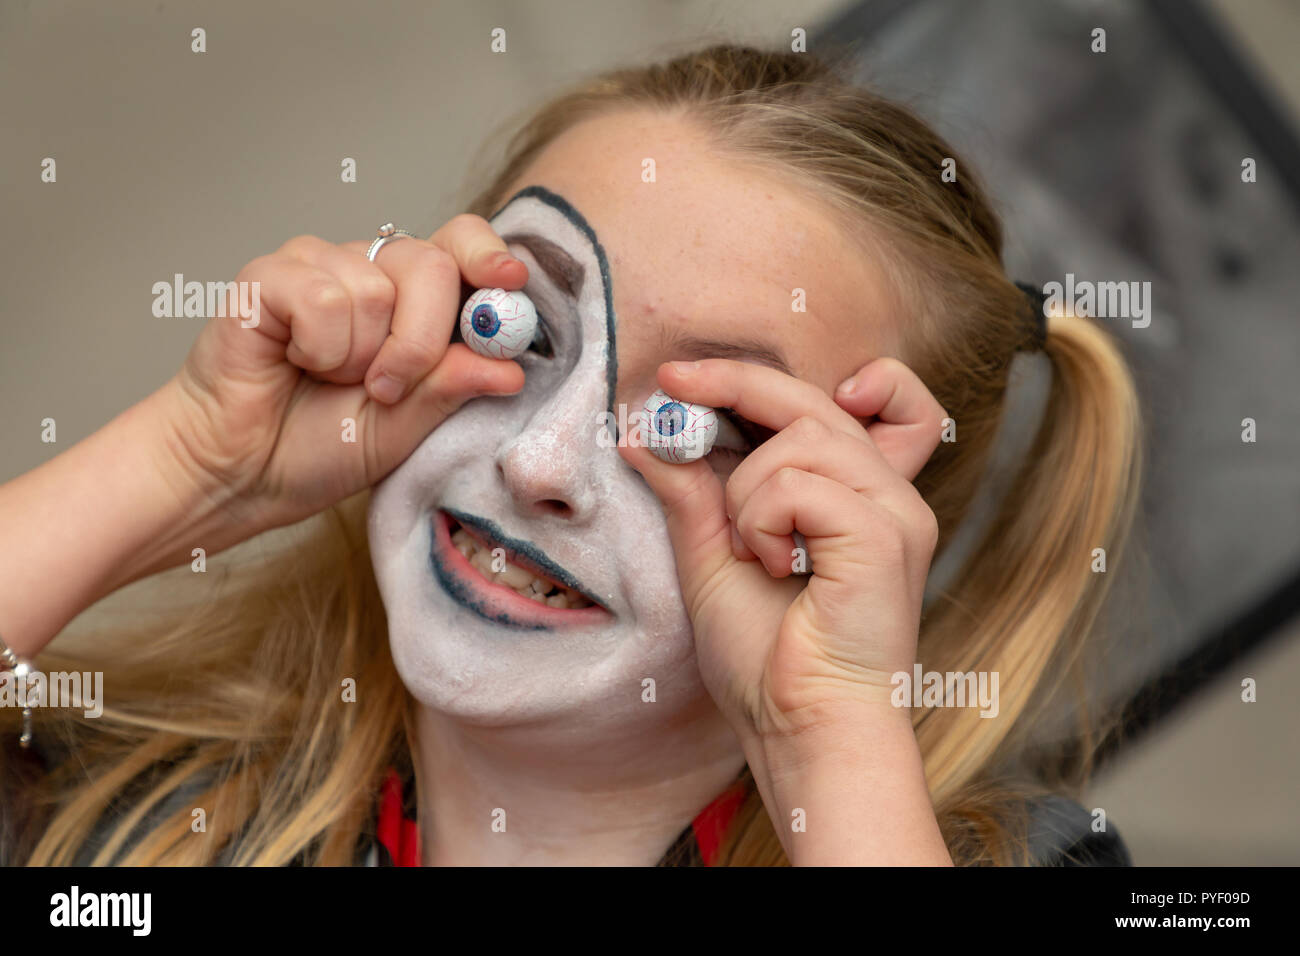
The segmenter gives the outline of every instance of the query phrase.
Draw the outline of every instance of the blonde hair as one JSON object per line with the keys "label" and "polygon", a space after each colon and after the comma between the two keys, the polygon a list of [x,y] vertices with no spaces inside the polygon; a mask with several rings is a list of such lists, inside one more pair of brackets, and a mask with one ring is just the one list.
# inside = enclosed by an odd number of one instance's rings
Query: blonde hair
{"label": "blonde hair", "polygon": [[[50,817],[29,857],[34,864],[69,864],[107,808],[126,807],[93,857],[96,864],[348,863],[375,802],[384,768],[405,753],[413,705],[393,666],[364,534],[364,494],[330,510],[309,539],[254,567],[241,568],[203,605],[130,630],[94,636],[93,652],[69,659],[50,651],[39,662],[47,669],[104,670],[106,708],[99,721],[42,711],[41,734],[57,733],[73,755],[38,787]],[[584,119],[632,107],[673,111],[705,126],[721,149],[777,172],[833,213],[862,248],[892,257],[898,300],[904,304],[902,357],[918,374],[960,427],[960,441],[942,444],[915,482],[940,521],[939,555],[970,508],[1000,423],[1011,357],[1034,336],[1024,298],[1001,266],[1001,226],[968,166],[950,183],[938,175],[953,150],[911,112],[847,81],[838,67],[810,56],[723,45],[647,67],[608,72],[545,104],[515,133],[500,169],[468,209],[489,217],[507,197],[502,193],[557,136]],[[959,864],[1028,862],[1025,829],[1027,798],[1050,787],[1073,790],[1085,780],[1102,723],[1088,709],[1083,656],[1131,527],[1140,474],[1140,420],[1132,378],[1112,336],[1086,317],[1055,316],[1044,348],[1053,372],[1045,413],[1031,451],[978,547],[921,620],[918,657],[927,671],[996,671],[1000,677],[1000,716],[986,720],[972,707],[916,707],[913,719],[937,816],[952,857]],[[751,778],[747,798],[725,836],[719,864],[784,865],[787,861]],[[1074,746],[1037,759],[1030,731],[1054,697],[1066,690],[1076,695]],[[184,784],[191,791],[156,824],[141,824]],[[1092,573],[1091,554],[1105,547],[1111,574]],[[341,681],[356,679],[357,704],[341,702]],[[206,809],[207,832],[190,830],[195,806]],[[9,734],[15,714],[0,714]]]}

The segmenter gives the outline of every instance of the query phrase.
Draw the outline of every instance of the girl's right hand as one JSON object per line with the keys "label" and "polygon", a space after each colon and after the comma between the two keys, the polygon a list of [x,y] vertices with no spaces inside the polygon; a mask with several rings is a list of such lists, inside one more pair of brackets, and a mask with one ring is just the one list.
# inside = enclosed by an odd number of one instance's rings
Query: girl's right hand
{"label": "girl's right hand", "polygon": [[407,237],[387,242],[370,262],[364,240],[335,245],[309,235],[295,238],[270,255],[254,259],[239,272],[237,282],[260,282],[260,314],[254,327],[233,308],[207,323],[179,373],[164,387],[169,449],[185,476],[233,521],[229,543],[305,518],[377,482],[402,462],[432,430],[467,400],[480,395],[509,395],[523,388],[523,371],[515,362],[490,359],[450,341],[462,301],[462,281],[473,287],[522,288],[528,268],[508,253],[506,244],[481,217],[465,214],[453,218],[427,241]]}

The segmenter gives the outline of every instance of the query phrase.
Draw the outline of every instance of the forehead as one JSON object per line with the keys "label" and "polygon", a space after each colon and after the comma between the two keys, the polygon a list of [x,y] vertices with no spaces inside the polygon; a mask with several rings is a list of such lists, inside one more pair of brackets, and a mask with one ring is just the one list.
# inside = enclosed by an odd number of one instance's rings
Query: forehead
{"label": "forehead", "polygon": [[[689,340],[743,341],[779,353],[797,376],[830,390],[865,362],[895,350],[893,322],[888,321],[890,294],[882,267],[840,230],[827,211],[800,191],[782,184],[775,174],[727,155],[712,146],[707,131],[681,119],[654,112],[628,111],[581,122],[554,140],[507,190],[509,196],[528,185],[541,185],[567,199],[590,224],[608,256],[616,317],[620,373],[690,352],[676,347]],[[589,250],[571,249],[574,256],[589,257]]]}

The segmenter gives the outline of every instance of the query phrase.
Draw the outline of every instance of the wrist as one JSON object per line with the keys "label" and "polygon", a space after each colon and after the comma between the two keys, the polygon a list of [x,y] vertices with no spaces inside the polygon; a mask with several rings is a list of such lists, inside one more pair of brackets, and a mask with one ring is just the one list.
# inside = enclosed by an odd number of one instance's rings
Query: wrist
{"label": "wrist", "polygon": [[204,456],[198,445],[200,437],[212,428],[204,419],[207,415],[202,402],[193,395],[193,387],[183,370],[128,412],[138,414],[137,429],[150,452],[156,469],[176,499],[191,507],[216,511],[226,507],[241,494],[227,476],[220,475],[202,463]]}
{"label": "wrist", "polygon": [[874,699],[865,701],[828,702],[819,706],[815,713],[803,715],[796,730],[751,735],[748,739],[742,738],[747,754],[752,753],[774,778],[781,779],[798,775],[808,768],[847,760],[859,764],[894,761],[900,755],[919,757],[910,709]]}
{"label": "wrist", "polygon": [[194,546],[216,551],[207,535],[223,525],[217,505],[166,456],[166,431],[170,427],[157,394],[135,404],[83,440],[33,470],[0,487],[0,538],[8,546],[0,551],[0,625],[12,650],[31,659],[72,619],[107,594],[139,578],[189,560]]}
{"label": "wrist", "polygon": [[914,734],[909,709],[854,706],[837,709],[838,719],[826,719],[800,733],[749,739],[745,756],[790,862],[795,865],[949,865],[951,861],[939,830],[926,781],[923,760]]}
{"label": "wrist", "polygon": [[109,428],[120,427],[119,443],[142,450],[144,471],[141,483],[130,496],[142,506],[135,516],[141,529],[153,529],[154,535],[126,561],[114,588],[148,575],[190,561],[193,548],[202,547],[208,556],[256,533],[258,529],[241,529],[245,522],[233,514],[240,492],[199,466],[190,449],[186,434],[189,425],[179,410],[182,401],[180,384],[174,378],[110,424]]}

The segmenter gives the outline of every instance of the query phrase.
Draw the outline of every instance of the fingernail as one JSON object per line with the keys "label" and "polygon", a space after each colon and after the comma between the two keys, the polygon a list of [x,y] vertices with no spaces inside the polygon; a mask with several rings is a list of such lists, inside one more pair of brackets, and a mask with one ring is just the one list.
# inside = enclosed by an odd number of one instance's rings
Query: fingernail
{"label": "fingernail", "polygon": [[682,361],[674,361],[670,363],[676,372],[685,375],[691,374],[699,370],[701,364],[697,361],[686,362]]}
{"label": "fingernail", "polygon": [[491,257],[490,264],[490,268],[499,268],[507,264],[518,261],[511,253],[504,251],[498,251]]}
{"label": "fingernail", "polygon": [[856,375],[846,380],[839,385],[836,390],[836,395],[847,398],[853,395],[858,386]]}
{"label": "fingernail", "polygon": [[386,374],[382,374],[371,383],[370,390],[372,397],[384,404],[392,404],[401,399],[405,387],[397,380]]}

